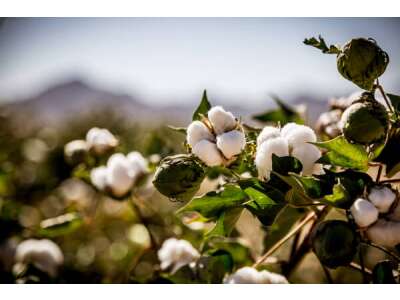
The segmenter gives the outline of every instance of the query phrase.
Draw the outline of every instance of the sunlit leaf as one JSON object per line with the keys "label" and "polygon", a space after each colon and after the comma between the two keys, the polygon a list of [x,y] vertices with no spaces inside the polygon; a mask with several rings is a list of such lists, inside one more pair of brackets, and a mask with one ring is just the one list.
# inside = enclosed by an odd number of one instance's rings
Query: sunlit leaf
{"label": "sunlit leaf", "polygon": [[207,115],[207,112],[210,110],[211,106],[210,102],[208,100],[206,90],[204,90],[203,94],[202,99],[199,105],[193,114],[192,119],[193,121],[197,120],[201,120],[202,116],[203,115]]}
{"label": "sunlit leaf", "polygon": [[321,50],[323,53],[330,54],[337,54],[341,52],[340,48],[338,46],[332,45],[331,45],[328,47],[325,41],[322,37],[320,34],[317,40],[315,37],[312,37],[303,41],[304,44],[309,45]]}

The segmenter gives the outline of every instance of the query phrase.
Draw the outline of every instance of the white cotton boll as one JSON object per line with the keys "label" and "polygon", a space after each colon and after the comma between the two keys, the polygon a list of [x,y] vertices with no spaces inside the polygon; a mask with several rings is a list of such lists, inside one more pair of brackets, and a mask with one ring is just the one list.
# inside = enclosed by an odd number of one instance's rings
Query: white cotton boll
{"label": "white cotton boll", "polygon": [[225,132],[233,130],[236,126],[237,122],[235,118],[231,112],[228,112],[223,109],[224,108],[220,106],[216,106],[211,108],[208,112],[208,118],[213,127],[214,130],[217,135],[221,134]]}
{"label": "white cotton boll", "polygon": [[263,128],[263,129],[260,133],[257,138],[257,146],[261,145],[264,142],[269,139],[279,137],[280,135],[280,129],[277,128],[272,126],[267,126]]}
{"label": "white cotton boll", "polygon": [[372,187],[369,193],[368,198],[375,206],[379,211],[381,213],[387,213],[390,209],[391,205],[392,205],[396,198],[396,194],[389,188],[385,186],[381,186],[383,187]]}
{"label": "white cotton boll", "polygon": [[131,175],[131,165],[128,159],[121,153],[117,153],[112,155],[109,159],[107,163],[107,179],[106,177],[107,186],[111,188],[113,194],[117,197],[121,197],[125,195],[132,187],[133,183],[133,179]]}
{"label": "white cotton boll", "polygon": [[239,269],[233,274],[227,277],[224,281],[224,283],[231,284],[271,284],[284,283],[288,283],[287,279],[283,275],[273,273],[266,270],[258,271],[254,268],[250,267],[244,267]]}
{"label": "white cotton boll", "polygon": [[393,221],[396,221],[400,222],[400,202],[397,202],[391,213],[388,216],[388,218]]}
{"label": "white cotton boll", "polygon": [[93,185],[99,190],[104,191],[107,185],[107,168],[104,166],[100,166],[102,167],[98,167],[91,170],[90,174],[90,178]]}
{"label": "white cotton boll", "polygon": [[233,130],[217,136],[217,146],[221,151],[226,158],[229,159],[236,155],[240,154],[244,148],[246,144],[246,140],[245,135],[243,132],[237,130]]}
{"label": "white cotton boll", "polygon": [[281,136],[287,139],[288,142],[290,147],[295,147],[300,145],[304,143],[312,142],[316,142],[317,140],[316,134],[315,134],[314,130],[307,126],[293,123],[289,123],[283,127],[281,131]]}
{"label": "white cotton boll", "polygon": [[194,121],[188,126],[187,131],[187,135],[186,140],[187,138],[187,143],[193,148],[199,141],[204,140],[215,141],[215,137],[214,136],[210,131],[209,129],[203,122],[199,121]]}
{"label": "white cotton boll", "polygon": [[86,142],[87,142],[90,149],[93,149],[94,152],[98,154],[102,154],[118,145],[118,141],[115,137],[110,131],[106,129],[102,129],[95,127],[94,127],[87,132],[86,138]]}
{"label": "white cotton boll", "polygon": [[57,276],[58,267],[64,262],[64,257],[58,245],[50,240],[42,239],[43,240],[29,239],[22,242],[17,246],[15,256],[15,262],[20,263],[26,264],[31,263],[37,268],[53,277]]}
{"label": "white cotton boll", "polygon": [[361,227],[366,227],[372,224],[378,220],[378,217],[379,213],[375,206],[370,202],[364,199],[360,198],[358,198],[353,204],[350,209],[350,211],[357,225]]}
{"label": "white cotton boll", "polygon": [[223,158],[219,150],[218,149],[216,144],[207,140],[203,140],[199,142],[198,142],[192,150],[193,154],[195,155],[201,160],[208,166],[218,166],[223,164]]}
{"label": "white cotton boll", "polygon": [[313,174],[315,162],[321,157],[321,153],[319,149],[315,145],[309,144],[300,144],[299,146],[295,146],[292,150],[291,156],[295,157],[296,158],[301,162],[303,167],[302,170],[303,175],[304,175],[308,176]]}
{"label": "white cotton boll", "polygon": [[289,149],[287,141],[283,138],[277,137],[278,138],[273,138],[266,141],[259,146],[256,153],[255,164],[258,170],[259,177],[269,180],[271,169],[272,171],[272,153],[280,157],[287,156],[289,155]]}
{"label": "white cotton boll", "polygon": [[134,152],[130,152],[127,156],[127,159],[130,163],[130,176],[135,180],[140,176],[148,172],[148,162],[142,155],[142,154],[136,151],[132,151]]}
{"label": "white cotton boll", "polygon": [[384,219],[379,219],[378,222],[373,225],[368,229],[366,233],[368,238],[373,242],[382,246],[391,248],[396,246],[396,245],[400,244],[400,222],[388,221]]}
{"label": "white cotton boll", "polygon": [[160,268],[164,270],[172,267],[171,273],[175,273],[178,269],[195,261],[200,257],[199,253],[188,241],[184,240],[179,240],[174,238],[170,238],[163,243],[158,253],[158,257],[161,263]]}
{"label": "white cotton boll", "polygon": [[67,160],[72,162],[83,156],[88,150],[88,145],[86,141],[84,140],[75,140],[68,143],[64,146],[64,154]]}

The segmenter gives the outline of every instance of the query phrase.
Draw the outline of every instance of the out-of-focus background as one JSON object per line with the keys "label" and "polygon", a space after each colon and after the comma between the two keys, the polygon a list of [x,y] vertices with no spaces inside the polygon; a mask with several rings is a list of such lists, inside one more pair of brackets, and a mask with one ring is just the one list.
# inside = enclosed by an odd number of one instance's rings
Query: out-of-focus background
{"label": "out-of-focus background", "polygon": [[[244,118],[274,107],[271,93],[294,105],[306,104],[309,124],[313,123],[319,114],[328,108],[328,99],[347,95],[358,90],[336,71],[335,59],[303,44],[304,38],[320,34],[331,44],[342,44],[354,37],[372,37],[392,58],[387,70],[380,80],[387,92],[398,93],[400,88],[400,43],[399,39],[400,19],[358,18],[307,19],[299,18],[82,18],[1,18],[0,23],[0,282],[13,282],[12,259],[16,244],[23,239],[50,237],[61,247],[65,257],[63,273],[58,282],[152,282],[157,262],[155,250],[147,252],[148,236],[146,229],[134,225],[142,224],[156,236],[156,244],[171,235],[184,237],[198,247],[203,228],[190,228],[172,216],[177,205],[156,194],[150,199],[162,216],[135,212],[124,202],[106,199],[97,207],[99,196],[87,182],[71,177],[72,170],[63,158],[63,147],[68,141],[84,138],[86,132],[94,126],[107,128],[121,140],[120,152],[137,150],[147,157],[157,153],[162,156],[182,152],[183,137],[167,129],[166,125],[187,125],[205,88],[212,104],[221,105]],[[75,211],[85,214],[84,225],[69,234],[53,235],[39,231],[41,221]],[[249,214],[240,222],[237,235],[244,237],[254,259],[263,249],[264,232]],[[320,271],[296,274],[290,279],[296,282],[323,282]],[[336,282],[360,281],[357,273],[345,278],[338,269]],[[320,268],[314,263],[305,265],[305,270]]]}

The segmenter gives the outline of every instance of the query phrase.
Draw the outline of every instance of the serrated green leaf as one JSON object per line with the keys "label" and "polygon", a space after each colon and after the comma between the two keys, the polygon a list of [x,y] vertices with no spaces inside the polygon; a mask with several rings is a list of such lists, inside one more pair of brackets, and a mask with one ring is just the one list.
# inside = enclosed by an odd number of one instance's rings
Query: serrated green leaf
{"label": "serrated green leaf", "polygon": [[221,192],[210,192],[200,197],[193,198],[193,199],[180,209],[176,212],[179,213],[191,211],[195,211],[199,213],[203,216],[207,218],[215,217],[220,215],[220,213],[227,209],[231,208],[238,207],[245,202],[247,198],[247,194],[241,190],[238,186],[231,184],[226,184]]}
{"label": "serrated green leaf", "polygon": [[202,99],[199,105],[193,114],[192,119],[193,121],[197,120],[201,120],[203,114],[205,116],[209,110],[210,110],[211,106],[210,102],[208,100],[206,90],[204,90],[203,94]]}
{"label": "serrated green leaf", "polygon": [[308,39],[307,38],[302,42],[306,45],[312,46],[316,48],[321,50],[323,53],[330,54],[337,54],[341,52],[340,48],[338,46],[332,45],[331,45],[328,47],[325,41],[322,37],[320,34],[317,40],[314,36]]}
{"label": "serrated green leaf", "polygon": [[353,144],[349,143],[342,135],[331,140],[323,142],[312,143],[319,147],[329,150],[326,154],[322,156],[318,162],[326,164],[330,164],[334,166],[338,166],[366,171],[368,168],[368,155],[365,149],[361,145]]}

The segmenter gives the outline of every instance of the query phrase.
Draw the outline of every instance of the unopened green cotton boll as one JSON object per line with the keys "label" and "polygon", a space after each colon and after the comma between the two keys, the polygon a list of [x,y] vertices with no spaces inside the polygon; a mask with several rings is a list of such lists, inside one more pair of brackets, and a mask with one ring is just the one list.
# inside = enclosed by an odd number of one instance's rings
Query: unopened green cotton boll
{"label": "unopened green cotton boll", "polygon": [[361,38],[357,38],[351,40],[344,45],[341,52],[337,55],[337,69],[342,76],[351,81],[364,90],[372,90],[375,80],[384,73],[389,62],[389,58],[386,52],[385,52],[378,46],[376,42],[370,39]]}
{"label": "unopened green cotton boll", "polygon": [[384,219],[379,219],[375,224],[368,228],[366,233],[368,238],[373,242],[382,246],[391,248],[396,246],[400,244],[400,222],[393,221],[389,221]]}
{"label": "unopened green cotton boll", "polygon": [[224,161],[221,153],[218,148],[216,144],[207,140],[200,140],[202,141],[198,142],[192,150],[192,153],[196,156],[208,166],[212,167],[213,166],[218,166],[222,165]]}
{"label": "unopened green cotton boll", "polygon": [[350,211],[357,225],[361,227],[365,227],[369,226],[374,223],[378,220],[379,213],[376,207],[370,202],[364,199],[360,198],[353,203],[353,204],[350,209]]}
{"label": "unopened green cotton boll", "polygon": [[388,114],[385,107],[381,103],[377,102],[371,93],[363,93],[360,99],[347,108],[342,115],[340,123],[344,136],[348,141],[366,145],[379,142],[385,139],[389,125],[389,121]]}
{"label": "unopened green cotton boll", "polygon": [[381,213],[387,213],[390,209],[396,198],[396,194],[393,190],[388,187],[383,185],[384,186],[375,186],[370,189],[368,196],[368,198],[374,205],[379,211]]}
{"label": "unopened green cotton boll", "polygon": [[154,185],[160,193],[168,197],[181,201],[187,200],[194,196],[205,176],[205,171],[201,165],[194,157],[187,155],[174,155],[176,156],[165,157],[161,162],[155,174],[153,182]]}
{"label": "unopened green cotton boll", "polygon": [[324,265],[330,268],[334,268],[348,264],[352,261],[357,249],[359,241],[356,234],[348,223],[340,220],[330,220],[319,223],[314,230],[312,234],[312,244],[313,250],[323,265]]}
{"label": "unopened green cotton boll", "polygon": [[209,129],[203,122],[199,121],[194,121],[188,126],[187,131],[187,143],[193,148],[198,142],[202,140],[215,141],[215,137],[214,136],[210,131]]}
{"label": "unopened green cotton boll", "polygon": [[232,274],[225,278],[224,283],[229,284],[286,284],[288,283],[287,279],[283,276],[279,274],[270,272],[266,270],[259,271],[252,267],[242,267]]}
{"label": "unopened green cotton boll", "polygon": [[237,122],[233,114],[224,110],[222,106],[216,106],[211,108],[208,112],[208,118],[214,130],[215,134],[219,135],[225,132],[233,130],[237,125]]}
{"label": "unopened green cotton boll", "polygon": [[217,137],[217,145],[218,149],[222,152],[225,157],[225,158],[230,159],[234,156],[240,154],[244,148],[246,144],[246,140],[245,135],[242,131],[234,130],[227,132],[218,136]]}

